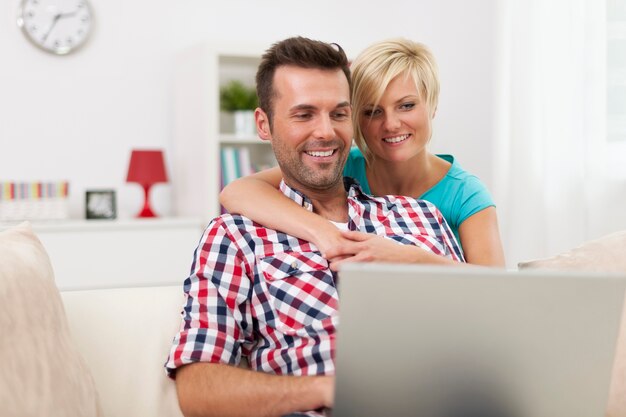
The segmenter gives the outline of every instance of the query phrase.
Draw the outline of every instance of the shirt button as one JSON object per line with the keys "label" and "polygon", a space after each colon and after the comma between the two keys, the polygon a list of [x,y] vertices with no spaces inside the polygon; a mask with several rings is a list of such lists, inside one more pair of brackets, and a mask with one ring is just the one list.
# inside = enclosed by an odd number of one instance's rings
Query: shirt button
{"label": "shirt button", "polygon": [[292,261],[291,268],[293,269],[297,269],[298,267],[298,265],[296,261],[294,261],[293,263]]}

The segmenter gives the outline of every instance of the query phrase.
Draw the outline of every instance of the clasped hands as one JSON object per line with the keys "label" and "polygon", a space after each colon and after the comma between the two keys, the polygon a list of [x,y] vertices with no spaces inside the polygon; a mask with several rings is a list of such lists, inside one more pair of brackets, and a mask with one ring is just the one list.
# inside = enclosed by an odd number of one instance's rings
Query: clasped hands
{"label": "clasped hands", "polygon": [[346,231],[337,229],[337,233],[326,234],[321,240],[318,245],[322,254],[328,261],[331,270],[337,271],[341,265],[347,262],[380,262],[397,263],[420,262],[420,255],[426,256],[427,252],[423,249],[412,245],[404,245],[385,237],[373,234],[355,231]]}

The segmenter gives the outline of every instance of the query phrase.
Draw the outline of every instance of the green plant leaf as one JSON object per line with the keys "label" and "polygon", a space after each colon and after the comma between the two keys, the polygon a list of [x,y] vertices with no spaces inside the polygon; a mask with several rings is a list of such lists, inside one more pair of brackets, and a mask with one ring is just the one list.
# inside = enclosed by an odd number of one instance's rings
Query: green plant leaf
{"label": "green plant leaf", "polygon": [[220,108],[225,111],[248,110],[254,110],[258,105],[256,90],[243,84],[241,81],[233,80],[220,88]]}

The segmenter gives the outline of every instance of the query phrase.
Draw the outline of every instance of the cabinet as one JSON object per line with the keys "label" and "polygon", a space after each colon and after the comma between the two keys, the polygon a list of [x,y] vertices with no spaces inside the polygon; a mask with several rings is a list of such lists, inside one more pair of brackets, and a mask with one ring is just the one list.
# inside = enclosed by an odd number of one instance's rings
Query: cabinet
{"label": "cabinet", "polygon": [[[156,219],[98,220],[76,220],[41,222],[31,222],[32,228],[44,246],[51,260],[57,286],[62,290],[176,284],[182,285],[189,273],[195,249],[202,234],[204,226],[199,219],[189,218],[154,218]],[[12,224],[0,224],[0,230],[7,228]]]}
{"label": "cabinet", "polygon": [[176,215],[200,217],[206,222],[221,212],[218,197],[221,186],[221,181],[223,153],[231,151],[238,155],[246,156],[255,170],[276,165],[270,143],[255,136],[235,136],[232,115],[220,111],[219,95],[220,87],[234,79],[239,80],[250,87],[255,85],[254,79],[261,56],[266,46],[262,48],[203,44],[195,46],[181,52],[177,58],[174,79],[173,176],[174,208]]}

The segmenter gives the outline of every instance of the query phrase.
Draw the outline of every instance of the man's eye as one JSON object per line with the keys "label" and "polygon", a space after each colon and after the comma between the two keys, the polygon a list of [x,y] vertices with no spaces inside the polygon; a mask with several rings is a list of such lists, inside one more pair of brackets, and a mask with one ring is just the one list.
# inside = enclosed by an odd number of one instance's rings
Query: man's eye
{"label": "man's eye", "polygon": [[297,113],[296,115],[295,113],[295,118],[305,120],[310,118],[311,116],[311,114],[309,113]]}
{"label": "man's eye", "polygon": [[336,119],[344,119],[349,117],[348,113],[346,112],[337,112],[333,114],[332,117]]}

